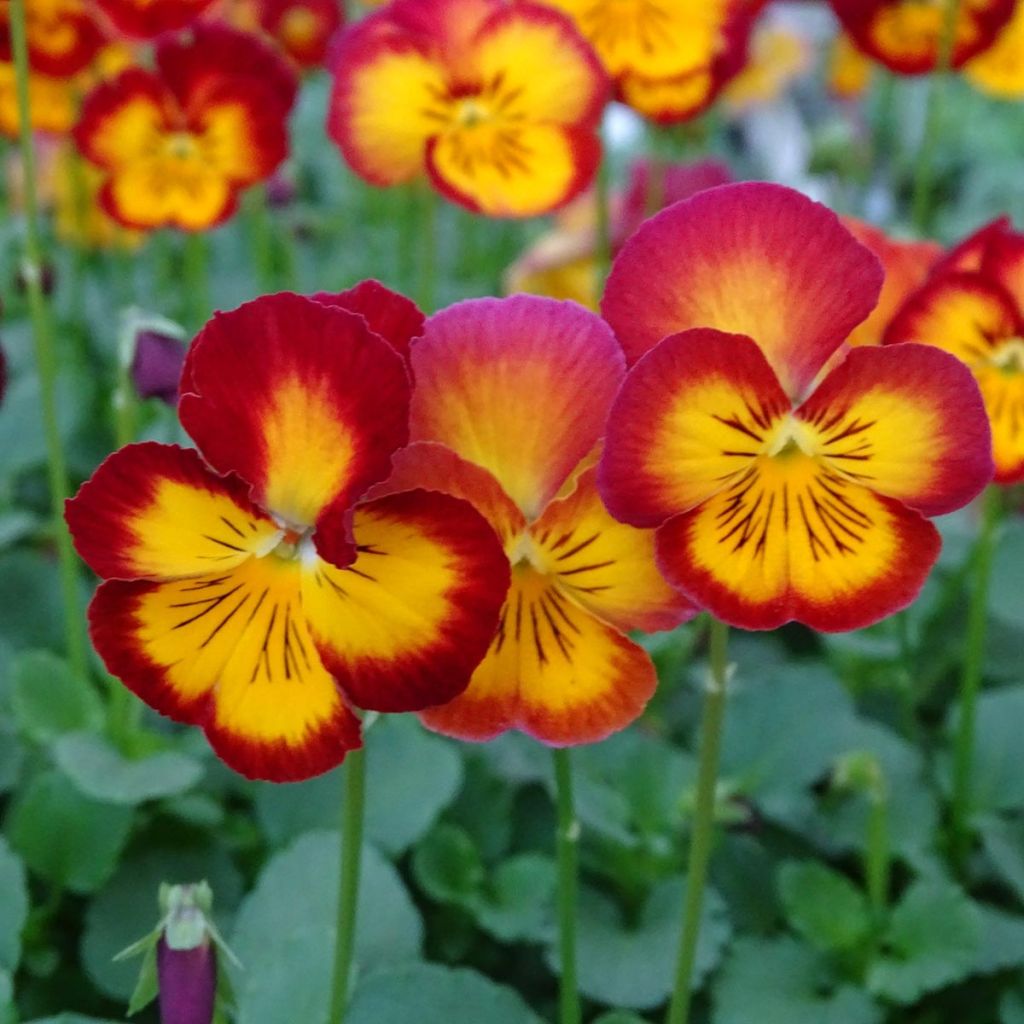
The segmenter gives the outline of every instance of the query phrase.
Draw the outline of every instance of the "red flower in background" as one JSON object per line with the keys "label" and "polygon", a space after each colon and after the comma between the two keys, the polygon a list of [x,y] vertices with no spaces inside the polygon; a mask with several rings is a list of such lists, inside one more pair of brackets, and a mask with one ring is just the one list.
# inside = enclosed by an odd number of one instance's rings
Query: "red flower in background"
{"label": "red flower in background", "polygon": [[[32,71],[54,78],[68,78],[85,69],[93,60],[106,41],[104,32],[83,0],[24,0],[29,60]],[[0,0],[0,61],[9,63],[13,60],[11,48],[10,25],[10,0]]]}
{"label": "red flower in background", "polygon": [[273,37],[286,54],[302,69],[312,69],[323,65],[332,39],[342,25],[342,8],[338,0],[261,0],[259,7],[260,24],[264,31]]}
{"label": "red flower in background", "polygon": [[190,25],[212,6],[215,0],[95,0],[99,8],[107,15],[114,26],[125,35],[138,38],[153,38],[163,33],[174,31]]}

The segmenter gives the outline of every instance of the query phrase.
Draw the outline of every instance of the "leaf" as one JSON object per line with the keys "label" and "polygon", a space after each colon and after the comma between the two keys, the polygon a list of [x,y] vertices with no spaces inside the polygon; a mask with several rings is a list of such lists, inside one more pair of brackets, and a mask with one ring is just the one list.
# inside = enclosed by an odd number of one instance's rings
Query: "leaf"
{"label": "leaf", "polygon": [[95,691],[87,679],[77,677],[64,660],[45,650],[24,651],[15,659],[12,670],[13,681],[11,699],[13,716],[20,730],[36,742],[47,743],[62,734],[79,730],[98,730],[103,722],[103,707]]}
{"label": "leaf", "polygon": [[516,992],[468,969],[451,969],[434,964],[412,964],[375,973],[357,986],[345,1020],[346,1024],[427,1024],[543,1024]]}
{"label": "leaf", "polygon": [[495,870],[489,891],[478,900],[473,912],[480,927],[502,942],[509,943],[524,941],[542,942],[550,940],[554,931],[554,907],[556,883],[556,868],[552,859],[536,854],[522,854],[502,862]]}
{"label": "leaf", "polygon": [[1024,902],[1024,819],[991,818],[986,821],[981,830],[982,843],[989,860],[997,873],[1016,893],[1019,901]]}
{"label": "leaf", "polygon": [[33,551],[17,549],[0,556],[0,606],[5,611],[0,620],[0,632],[13,649],[40,648],[60,649],[63,642],[63,607],[57,566],[50,560]]}
{"label": "leaf", "polygon": [[863,893],[845,876],[816,861],[789,861],[779,868],[778,887],[787,919],[794,930],[819,949],[840,951],[854,949],[869,936],[871,921],[867,901]]}
{"label": "leaf", "polygon": [[145,953],[141,965],[137,970],[138,976],[136,984],[129,998],[127,1012],[128,1016],[132,1016],[151,1003],[159,993],[159,982],[157,970],[157,951],[155,943]]}
{"label": "leaf", "polygon": [[41,521],[39,517],[30,511],[22,509],[10,509],[0,514],[0,549],[8,547],[27,537],[40,527]]}
{"label": "leaf", "polygon": [[[338,836],[335,832],[308,832],[267,862],[255,887],[240,907],[230,942],[243,966],[233,974],[239,1009],[239,1024],[294,1024],[298,1021],[318,1021],[326,1018],[329,996],[339,869]],[[363,847],[355,962],[356,978],[385,966],[418,958],[422,940],[422,925],[396,871],[371,845]]]}
{"label": "leaf", "polygon": [[413,852],[412,869],[417,882],[427,895],[436,901],[462,905],[473,900],[477,895],[484,880],[484,868],[474,844],[466,832],[457,826],[440,823],[422,840]]}
{"label": "leaf", "polygon": [[976,904],[981,920],[981,939],[971,974],[985,975],[1024,966],[1024,918],[980,904]]}
{"label": "leaf", "polygon": [[999,1024],[1024,1024],[1024,996],[1016,992],[1007,992],[1000,1005]]}
{"label": "leaf", "polygon": [[1011,519],[1003,525],[998,542],[999,557],[994,560],[989,587],[989,609],[992,616],[1009,626],[1024,631],[1024,589],[1021,585],[1020,567],[1024,562],[1024,523]]}
{"label": "leaf", "polygon": [[114,960],[120,952],[155,927],[159,919],[158,892],[161,883],[179,884],[208,881],[214,892],[214,919],[218,922],[228,922],[242,895],[243,881],[226,850],[209,842],[180,840],[173,845],[152,845],[126,857],[113,877],[92,900],[85,914],[80,950],[82,963],[92,983],[104,994],[119,1001],[128,1000],[139,974],[139,959]]}
{"label": "leaf", "polygon": [[113,872],[126,842],[132,825],[132,813],[129,808],[98,802],[81,794],[57,771],[47,771],[36,776],[18,796],[8,816],[7,832],[11,844],[32,871],[51,882],[79,893],[88,893],[99,889]]}
{"label": "leaf", "polygon": [[593,1024],[649,1024],[645,1019],[623,1011],[614,1011],[602,1015],[594,1020]]}
{"label": "leaf", "polygon": [[887,953],[870,966],[867,977],[868,989],[875,994],[899,1004],[911,1004],[923,995],[964,979],[975,969],[981,944],[982,919],[977,908],[958,887],[946,880],[918,880],[908,890],[892,913],[884,938]]}
{"label": "leaf", "polygon": [[108,743],[98,736],[87,733],[72,733],[63,736],[54,743],[53,755],[57,764],[84,795],[113,804],[134,805],[150,800],[182,793],[192,787],[202,776],[204,769],[201,762],[184,754],[167,751],[136,760],[125,758]]}
{"label": "leaf", "polygon": [[[599,1002],[629,1009],[648,1009],[660,1005],[671,993],[681,928],[681,909],[685,888],[682,878],[675,878],[659,883],[651,892],[636,927],[627,927],[617,907],[604,896],[592,890],[584,890],[580,904],[578,941],[579,987],[584,994]],[[712,889],[707,889],[705,896],[693,983],[694,990],[699,989],[705,977],[719,962],[731,930],[722,898]],[[557,950],[554,946],[549,950],[548,960],[558,972]]]}
{"label": "leaf", "polygon": [[60,1015],[43,1018],[38,1018],[31,1021],[25,1022],[25,1024],[121,1024],[121,1022],[114,1021],[107,1018],[97,1018],[74,1013],[61,1013]]}
{"label": "leaf", "polygon": [[16,854],[12,852],[4,838],[0,835],[0,968],[13,972],[18,966],[21,950],[21,932],[28,916],[29,898],[24,866]]}
{"label": "leaf", "polygon": [[[462,781],[462,760],[453,744],[424,730],[413,716],[389,715],[376,720],[365,736],[368,776],[372,781],[373,798],[366,808],[366,835],[387,853],[395,855],[403,852],[425,835],[457,793]],[[307,782],[283,786],[262,784],[256,789],[256,813],[261,826],[272,843],[280,846],[305,830],[338,827],[341,786],[340,772],[333,772]]]}
{"label": "leaf", "polygon": [[735,943],[718,976],[714,989],[712,1024],[857,1024],[880,1024],[883,1018],[882,1010],[862,990],[840,983],[831,973],[826,960],[813,950],[790,938],[742,938]]}

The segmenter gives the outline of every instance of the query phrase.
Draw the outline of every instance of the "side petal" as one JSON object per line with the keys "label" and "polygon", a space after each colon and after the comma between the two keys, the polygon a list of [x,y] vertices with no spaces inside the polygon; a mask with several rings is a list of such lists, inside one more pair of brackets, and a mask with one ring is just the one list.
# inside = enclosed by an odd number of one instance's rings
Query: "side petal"
{"label": "side petal", "polygon": [[844,631],[865,627],[905,607],[916,598],[942,546],[937,530],[916,512],[891,499],[878,496],[800,455],[786,460],[764,459],[724,490],[696,508],[669,521],[657,532],[658,561],[667,578],[719,619],[742,629],[768,630],[796,620],[818,631]]}
{"label": "side petal", "polygon": [[87,159],[106,169],[126,165],[145,157],[160,140],[167,127],[165,108],[168,98],[166,91],[156,76],[140,68],[129,68],[110,81],[97,85],[86,97],[73,135],[79,150]]}
{"label": "side petal", "polygon": [[196,20],[214,0],[96,0],[98,6],[107,16],[117,30],[125,35],[141,39],[151,39],[165,32],[172,32],[185,27]]}
{"label": "side petal", "polygon": [[601,142],[592,128],[564,127],[556,124],[496,121],[452,130],[430,140],[427,150],[427,169],[435,186],[451,200],[479,213],[496,217],[532,217],[552,212],[582,193],[594,178],[601,159]]}
{"label": "side petal", "polygon": [[909,344],[853,350],[798,410],[796,416],[815,428],[820,440],[820,454],[831,469],[879,493],[894,498],[928,516],[950,513],[968,503],[982,491],[992,477],[991,435],[981,395],[969,369],[957,359],[931,346]]}
{"label": "side petal", "polygon": [[388,186],[413,179],[423,171],[428,140],[438,133],[448,121],[448,86],[442,66],[416,46],[414,42],[398,32],[380,30],[378,19],[371,18],[346,33],[334,64],[335,76],[328,111],[327,132],[355,172],[374,185]]}
{"label": "side petal", "polygon": [[792,407],[761,350],[748,338],[712,330],[693,330],[666,339],[631,369],[610,412],[598,477],[602,497],[615,518],[638,527],[653,527],[702,502],[742,474],[767,445],[773,429]]}
{"label": "side petal", "polygon": [[359,723],[318,658],[299,601],[297,566],[272,557],[253,558],[226,573],[170,582],[110,581],[100,586],[89,612],[92,639],[108,670],[155,710],[182,723],[201,725],[218,757],[244,776],[280,782],[300,780],[326,771],[341,762],[347,751],[361,745]]}
{"label": "side petal", "polygon": [[572,304],[533,296],[520,295],[504,299],[480,299],[459,303],[428,319],[424,338],[413,348],[412,361],[415,382],[410,418],[412,439],[439,442],[492,473],[528,519],[537,516],[602,433],[607,412],[624,373],[623,355],[607,326],[597,316]]}
{"label": "side petal", "polygon": [[249,500],[246,485],[236,478],[215,476],[204,464],[195,450],[149,442],[125,447],[109,456],[66,505],[66,519],[79,554],[100,577],[111,579],[167,578],[233,570],[252,555],[272,548],[281,535],[280,528]]}
{"label": "side petal", "polygon": [[523,514],[507,495],[495,477],[485,469],[463,459],[446,446],[435,442],[414,442],[399,450],[393,459],[391,476],[368,492],[368,497],[373,498],[418,489],[437,491],[469,502],[491,525],[507,550],[514,545],[526,527],[526,520]]}
{"label": "side petal", "polygon": [[183,375],[192,392],[181,395],[180,420],[212,465],[222,472],[235,472],[253,486],[253,500],[291,525],[305,527],[345,512],[370,485],[388,475],[392,452],[407,439],[408,380],[401,358],[378,336],[370,331],[362,317],[290,293],[258,298],[229,313],[217,313],[192,343]]}
{"label": "side petal", "polygon": [[581,474],[571,495],[552,501],[530,530],[538,570],[557,581],[561,590],[598,618],[623,631],[636,629],[648,632],[671,629],[693,617],[698,609],[664,579],[655,562],[655,531],[638,529],[611,518],[596,488],[596,466]]}
{"label": "side petal", "polygon": [[983,258],[982,273],[997,280],[1014,300],[1020,313],[1024,318],[1024,233],[1007,231],[993,237]]}
{"label": "side petal", "polygon": [[509,564],[491,527],[468,503],[444,494],[419,490],[401,493],[367,502],[356,507],[353,524],[358,554],[353,564],[341,570],[318,559],[305,567],[302,584],[303,607],[315,642],[326,666],[338,679],[348,697],[359,707],[382,711],[413,711],[450,700],[464,689],[492,639],[508,586]]}
{"label": "side petal", "polygon": [[312,296],[315,300],[325,305],[338,307],[363,317],[371,331],[379,335],[404,357],[407,357],[412,342],[424,334],[425,316],[412,300],[372,279],[363,281],[348,290],[338,293],[317,293]]}
{"label": "side petal", "polygon": [[986,224],[951,249],[938,263],[934,269],[934,277],[952,271],[980,271],[986,255],[990,247],[998,238],[1012,230],[1012,223],[1009,217],[1004,215]]}
{"label": "side petal", "polygon": [[480,29],[474,42],[474,60],[481,82],[501,82],[494,92],[503,101],[502,115],[565,125],[596,124],[609,98],[610,84],[596,54],[568,17],[548,7],[526,0],[510,6],[499,7]]}
{"label": "side petal", "polygon": [[756,338],[789,394],[799,394],[855,326],[866,318],[878,301],[883,275],[877,258],[855,240],[831,211],[788,188],[760,183],[746,183],[709,190],[664,211],[647,222],[623,248],[614,265],[601,307],[632,363],[668,335],[699,326]]}
{"label": "side petal", "polygon": [[510,728],[519,728],[545,744],[561,746],[596,742],[621,729],[639,717],[656,688],[657,678],[651,659],[639,646],[574,603],[560,588],[529,568],[517,570],[496,638],[465,693],[448,704],[421,713],[424,724],[438,732],[468,740],[487,740]]}

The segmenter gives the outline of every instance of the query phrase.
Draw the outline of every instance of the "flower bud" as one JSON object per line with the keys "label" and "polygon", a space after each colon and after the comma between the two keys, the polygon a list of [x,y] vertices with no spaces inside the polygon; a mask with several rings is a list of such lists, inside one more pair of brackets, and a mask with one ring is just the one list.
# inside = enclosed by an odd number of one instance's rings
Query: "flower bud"
{"label": "flower bud", "polygon": [[177,405],[180,376],[186,353],[186,346],[179,338],[151,329],[142,329],[136,334],[134,355],[131,365],[131,376],[137,393],[144,398],[157,398],[172,406]]}
{"label": "flower bud", "polygon": [[204,882],[197,885],[162,886],[161,891],[161,905],[165,912],[165,924],[157,945],[157,970],[161,1024],[212,1024],[217,986],[216,950],[211,938],[208,916],[212,901],[209,887]]}

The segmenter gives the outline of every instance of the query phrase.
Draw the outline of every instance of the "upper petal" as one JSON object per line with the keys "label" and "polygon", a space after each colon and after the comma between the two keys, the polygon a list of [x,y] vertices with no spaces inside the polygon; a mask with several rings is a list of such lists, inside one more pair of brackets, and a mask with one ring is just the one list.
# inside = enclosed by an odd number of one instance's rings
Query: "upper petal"
{"label": "upper petal", "polygon": [[152,38],[166,32],[175,31],[195,21],[204,10],[212,5],[213,0],[96,0],[98,6],[109,18],[118,31],[130,36],[141,38]]}
{"label": "upper petal", "polygon": [[709,190],[669,208],[647,222],[624,246],[613,267],[601,307],[633,363],[665,336],[696,327],[710,327],[754,338],[763,349],[787,392],[798,395],[853,328],[867,317],[877,302],[883,275],[877,259],[850,235],[832,212],[792,190],[764,183],[744,183]]}
{"label": "upper petal", "polygon": [[391,347],[368,328],[363,317],[292,294],[284,293],[254,300],[229,313],[219,313],[200,331],[189,352],[182,380],[189,382],[180,404],[181,421],[213,466],[222,472],[235,472],[253,486],[253,499],[289,524],[306,527],[326,516],[345,512],[371,484],[387,475],[393,451],[407,440],[408,383],[403,361]]}
{"label": "upper petal", "polygon": [[247,486],[235,477],[219,477],[208,469],[194,450],[149,442],[128,446],[111,454],[66,505],[66,519],[79,554],[98,575],[107,579],[168,578],[229,570],[274,545],[281,532],[278,526],[248,499]]}
{"label": "upper petal", "polygon": [[961,507],[978,495],[992,477],[991,436],[981,395],[968,367],[947,353],[924,345],[907,345],[853,350],[795,413],[819,432],[821,457],[837,472],[929,515],[940,515]]}
{"label": "upper petal", "polygon": [[1014,300],[1020,314],[1024,319],[1024,232],[1005,231],[994,236],[987,247],[982,264],[982,273],[998,281]]}
{"label": "upper petal", "polygon": [[490,471],[529,519],[539,513],[602,433],[606,414],[624,373],[623,356],[609,329],[598,317],[570,303],[523,295],[504,299],[479,299],[457,304],[428,319],[424,337],[412,351],[415,382],[410,421],[413,440],[439,441],[466,459]]}
{"label": "upper petal", "polygon": [[335,306],[362,316],[370,329],[390,344],[398,352],[407,358],[411,343],[423,334],[425,315],[411,299],[386,287],[378,281],[370,279],[363,281],[344,292],[336,293],[319,292],[311,296],[317,301],[329,306]]}
{"label": "upper petal", "polygon": [[630,371],[610,412],[598,479],[603,499],[615,517],[636,526],[653,527],[707,499],[743,471],[764,446],[773,427],[792,407],[760,349],[748,338],[712,330],[693,330],[665,339]]}
{"label": "upper petal", "polygon": [[355,509],[353,528],[358,553],[354,562],[341,570],[319,559],[305,566],[302,583],[303,608],[322,659],[355,704],[383,712],[416,710],[450,700],[464,689],[492,639],[508,587],[509,565],[494,530],[469,503],[442,493],[413,490],[367,501]]}

